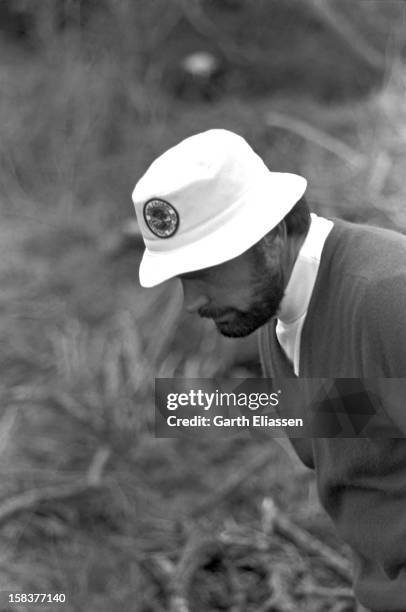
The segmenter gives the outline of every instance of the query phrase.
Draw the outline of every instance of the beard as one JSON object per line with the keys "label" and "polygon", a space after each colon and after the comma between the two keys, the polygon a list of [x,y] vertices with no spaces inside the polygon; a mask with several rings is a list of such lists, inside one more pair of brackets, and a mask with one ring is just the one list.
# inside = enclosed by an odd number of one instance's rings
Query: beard
{"label": "beard", "polygon": [[231,338],[235,338],[248,336],[262,326],[269,322],[277,313],[284,295],[284,286],[282,275],[278,272],[272,274],[263,264],[255,273],[252,298],[250,306],[245,311],[230,307],[222,309],[216,308],[212,308],[209,306],[200,308],[198,312],[201,317],[213,319],[218,331],[224,336]]}

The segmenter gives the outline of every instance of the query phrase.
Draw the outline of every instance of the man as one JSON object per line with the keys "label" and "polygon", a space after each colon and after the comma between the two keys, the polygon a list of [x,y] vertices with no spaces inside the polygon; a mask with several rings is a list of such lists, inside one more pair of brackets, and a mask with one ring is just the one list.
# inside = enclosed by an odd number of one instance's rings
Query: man
{"label": "man", "polygon": [[[262,366],[266,377],[385,378],[406,378],[406,238],[395,232],[311,215],[304,198],[306,180],[298,175],[271,172],[242,138],[225,130],[211,130],[188,138],[159,157],[135,186],[133,198],[146,249],[140,267],[140,283],[148,288],[174,276],[181,280],[187,310],[212,319],[221,334],[241,338],[258,330]],[[381,612],[406,611],[406,440],[406,408],[402,399],[387,396],[380,428],[383,437],[363,438],[320,438],[291,440],[302,462],[315,470],[321,500],[343,538],[353,549],[355,566],[354,590],[359,601],[370,610]]]}

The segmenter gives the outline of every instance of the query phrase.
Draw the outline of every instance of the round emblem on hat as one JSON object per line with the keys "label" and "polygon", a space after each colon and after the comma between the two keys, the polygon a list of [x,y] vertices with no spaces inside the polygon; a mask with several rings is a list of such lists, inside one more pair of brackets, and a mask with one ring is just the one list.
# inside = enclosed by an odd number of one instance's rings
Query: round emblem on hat
{"label": "round emblem on hat", "polygon": [[145,203],[143,211],[145,221],[149,229],[157,236],[161,238],[168,238],[174,235],[178,228],[179,224],[179,216],[177,211],[174,206],[162,199],[154,198]]}

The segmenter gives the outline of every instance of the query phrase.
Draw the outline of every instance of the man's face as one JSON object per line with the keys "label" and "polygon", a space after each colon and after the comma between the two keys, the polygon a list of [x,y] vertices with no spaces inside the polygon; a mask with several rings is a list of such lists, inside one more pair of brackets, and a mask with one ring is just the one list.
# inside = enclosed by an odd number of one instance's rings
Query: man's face
{"label": "man's face", "polygon": [[185,307],[188,312],[196,312],[202,317],[213,319],[218,331],[226,337],[242,337],[247,336],[266,323],[276,314],[284,293],[283,277],[279,252],[266,251],[261,245],[257,245],[235,258],[224,263],[197,271],[180,275],[184,294]]}

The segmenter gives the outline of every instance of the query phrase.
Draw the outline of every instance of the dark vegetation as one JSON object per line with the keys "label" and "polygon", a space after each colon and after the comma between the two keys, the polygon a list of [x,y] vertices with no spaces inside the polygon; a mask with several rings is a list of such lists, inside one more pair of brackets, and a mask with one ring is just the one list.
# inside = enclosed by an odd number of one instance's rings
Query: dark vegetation
{"label": "dark vegetation", "polygon": [[[137,285],[137,273],[141,250],[134,232],[121,232],[133,212],[130,195],[136,181],[154,157],[185,136],[214,126],[235,130],[252,143],[271,168],[302,172],[309,180],[308,201],[314,211],[405,230],[406,115],[404,70],[405,3],[396,1],[310,0],[82,0],[0,1],[1,157],[0,431],[1,475],[0,497],[1,587],[31,592],[67,592],[66,611],[189,611],[348,612],[353,609],[347,554],[317,502],[313,475],[300,466],[285,442],[241,435],[232,439],[155,439],[153,432],[153,381],[155,376],[248,376],[259,372],[254,342],[219,339],[208,322],[191,320],[181,313],[179,289],[173,282],[146,292]],[[212,68],[198,72],[185,61],[194,53],[205,53]]]}

